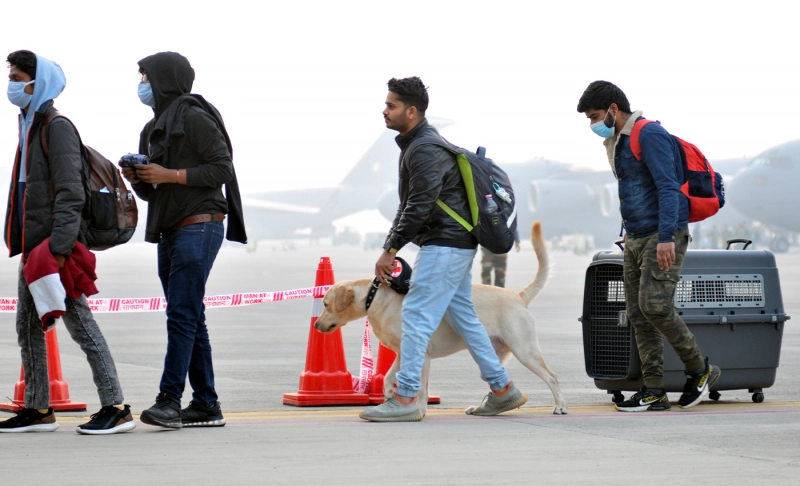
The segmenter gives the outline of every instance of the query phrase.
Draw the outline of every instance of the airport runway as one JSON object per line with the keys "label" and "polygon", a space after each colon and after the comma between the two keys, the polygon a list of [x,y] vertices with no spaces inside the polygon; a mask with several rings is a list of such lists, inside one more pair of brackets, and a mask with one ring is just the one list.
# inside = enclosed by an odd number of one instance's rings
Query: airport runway
{"label": "airport runway", "polygon": [[[131,433],[106,437],[85,437],[74,433],[74,427],[100,407],[84,356],[59,325],[62,365],[73,399],[89,402],[88,413],[60,414],[61,430],[51,434],[5,434],[0,437],[0,484],[92,484],[97,483],[142,484],[155,482],[225,484],[401,484],[506,484],[523,481],[540,484],[564,484],[588,479],[600,485],[640,480],[714,484],[793,484],[800,475],[800,337],[800,251],[777,256],[786,313],[794,318],[785,325],[781,362],[774,387],[765,390],[766,402],[754,405],[747,390],[723,392],[721,401],[705,403],[691,410],[641,414],[615,413],[609,397],[585,375],[580,322],[584,272],[592,256],[552,252],[554,265],[548,285],[531,306],[545,359],[558,376],[571,413],[563,418],[551,415],[553,398],[542,382],[514,360],[507,366],[515,382],[531,399],[522,409],[493,419],[465,416],[463,409],[480,401],[487,391],[468,352],[433,362],[431,392],[442,396],[442,406],[430,406],[427,418],[419,424],[372,424],[359,421],[356,407],[306,409],[282,406],[282,393],[295,392],[304,363],[311,308],[310,299],[208,311],[218,390],[229,425],[220,429],[166,431],[141,424]],[[292,252],[267,243],[251,254],[238,245],[223,247],[209,281],[208,294],[286,290],[313,286],[318,257],[330,255],[337,280],[370,276],[377,254],[358,247],[310,246],[303,242]],[[151,405],[158,386],[166,340],[163,313],[97,314],[116,361],[127,402],[137,414]],[[162,295],[156,273],[155,246],[139,243],[98,254],[99,297],[149,297]],[[20,365],[12,314],[0,314],[0,397],[12,396]],[[518,290],[532,279],[537,265],[530,246],[509,256],[508,286]],[[357,375],[364,321],[352,323],[343,330],[349,369]],[[0,261],[0,297],[15,296],[17,260]],[[411,249],[400,254],[413,262]],[[473,278],[480,280],[477,259]]]}

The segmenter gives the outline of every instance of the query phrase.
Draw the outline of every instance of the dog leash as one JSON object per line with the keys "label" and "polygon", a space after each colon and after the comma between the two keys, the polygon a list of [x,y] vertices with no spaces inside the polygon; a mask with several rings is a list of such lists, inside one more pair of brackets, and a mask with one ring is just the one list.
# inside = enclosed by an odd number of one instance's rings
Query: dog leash
{"label": "dog leash", "polygon": [[366,310],[368,311],[381,284],[377,277],[372,281],[365,303]]}

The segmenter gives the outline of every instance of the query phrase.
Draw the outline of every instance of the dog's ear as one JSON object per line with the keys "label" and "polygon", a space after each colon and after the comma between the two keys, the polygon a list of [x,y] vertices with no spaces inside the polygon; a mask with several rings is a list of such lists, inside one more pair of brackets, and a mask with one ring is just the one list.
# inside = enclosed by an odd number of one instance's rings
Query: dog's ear
{"label": "dog's ear", "polygon": [[344,311],[354,300],[355,294],[352,288],[344,288],[336,293],[333,304],[334,312],[338,313]]}

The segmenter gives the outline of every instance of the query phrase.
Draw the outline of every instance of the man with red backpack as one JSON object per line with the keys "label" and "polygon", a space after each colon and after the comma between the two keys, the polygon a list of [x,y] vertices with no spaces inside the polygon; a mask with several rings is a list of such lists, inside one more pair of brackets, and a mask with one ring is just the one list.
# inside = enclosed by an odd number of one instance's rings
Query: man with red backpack
{"label": "man with red backpack", "polygon": [[585,114],[594,133],[604,138],[609,163],[617,180],[625,244],[623,266],[627,316],[633,327],[642,364],[643,388],[629,399],[615,405],[618,411],[653,411],[670,409],[663,378],[664,338],[670,343],[686,367],[687,381],[678,403],[681,408],[689,408],[700,402],[720,376],[721,370],[704,359],[693,335],[674,309],[674,296],[689,241],[690,195],[681,192],[688,180],[686,147],[693,147],[672,136],[658,123],[647,122],[640,111],[632,112],[626,96],[616,85],[606,81],[595,81],[588,86],[579,100],[577,111]]}

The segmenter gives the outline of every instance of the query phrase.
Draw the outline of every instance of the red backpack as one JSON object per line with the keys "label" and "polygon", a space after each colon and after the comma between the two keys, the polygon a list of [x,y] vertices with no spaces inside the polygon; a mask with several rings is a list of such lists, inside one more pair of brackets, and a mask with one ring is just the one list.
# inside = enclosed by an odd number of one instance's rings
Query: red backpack
{"label": "red backpack", "polygon": [[[678,143],[685,178],[680,190],[688,198],[689,206],[689,222],[699,222],[716,214],[725,204],[724,184],[721,175],[713,170],[706,158],[696,146],[677,137],[672,136]],[[645,125],[655,121],[642,119],[635,123],[630,136],[630,147],[634,156],[638,161],[642,160],[642,150],[639,140],[640,132]]]}

